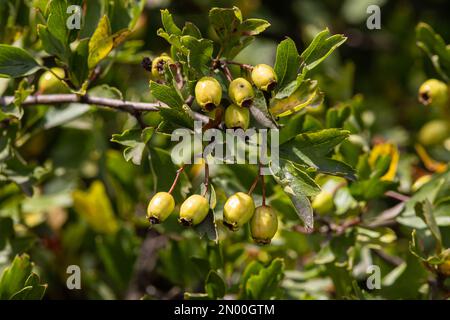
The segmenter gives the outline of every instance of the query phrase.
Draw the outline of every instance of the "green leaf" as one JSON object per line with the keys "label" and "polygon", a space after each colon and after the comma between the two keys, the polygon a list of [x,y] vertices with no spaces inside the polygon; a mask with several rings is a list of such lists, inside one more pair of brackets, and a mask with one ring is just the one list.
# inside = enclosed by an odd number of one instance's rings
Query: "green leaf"
{"label": "green leaf", "polygon": [[431,232],[436,241],[436,246],[438,255],[442,249],[442,237],[434,216],[433,209],[432,205],[428,199],[424,200],[426,201],[416,203],[415,208],[416,215],[424,220]]}
{"label": "green leaf", "polygon": [[0,115],[8,117],[13,117],[19,119],[21,119],[24,113],[23,109],[21,105],[26,99],[29,95],[33,93],[34,89],[34,86],[29,87],[28,81],[24,78],[19,84],[17,89],[14,92],[14,97],[13,102],[5,106],[1,106],[0,111]]}
{"label": "green leaf", "polygon": [[273,174],[273,176],[277,183],[282,187],[284,192],[289,196],[297,213],[307,229],[312,230],[314,225],[313,212],[310,201],[309,201],[308,197],[317,195],[320,191],[320,188],[310,176],[292,163],[283,161],[282,166],[279,171]]}
{"label": "green leaf", "polygon": [[321,104],[323,100],[323,93],[319,91],[317,81],[309,80],[301,81],[300,86],[296,81],[294,87],[298,85],[293,93],[286,97],[284,95],[280,95],[285,98],[279,98],[276,96],[270,101],[270,105],[269,109],[272,115],[278,117],[284,117],[290,115],[299,111],[307,107],[315,107]]}
{"label": "green leaf", "polygon": [[223,298],[225,294],[226,290],[226,286],[224,281],[220,275],[214,270],[210,270],[210,271],[207,276],[205,283],[205,290],[208,295],[211,299]]}
{"label": "green leaf", "polygon": [[209,13],[209,17],[210,23],[219,39],[221,46],[219,57],[224,56],[230,59],[234,57],[243,49],[251,43],[254,39],[253,35],[258,34],[266,29],[269,25],[267,21],[259,19],[250,19],[243,21],[242,14],[238,7],[231,8],[212,8]]}
{"label": "green leaf", "polygon": [[0,299],[5,300],[10,299],[14,294],[23,289],[25,283],[32,271],[32,264],[28,255],[24,254],[20,256],[16,256],[10,266],[4,269],[2,275],[0,279]]}
{"label": "green leaf", "polygon": [[172,15],[171,15],[167,9],[163,9],[165,10],[161,10],[161,17],[162,23],[166,32],[170,34],[180,35],[183,33],[182,32],[178,26],[174,23]]}
{"label": "green leaf", "polygon": [[41,300],[43,297],[47,288],[47,284],[40,284],[40,279],[38,275],[32,272],[24,284],[24,288],[13,295],[10,299],[13,300]]}
{"label": "green leaf", "polygon": [[188,49],[187,60],[190,68],[198,72],[199,70],[202,75],[209,74],[213,51],[213,41],[206,39],[198,39],[192,36],[187,35],[180,38],[182,45]]}
{"label": "green leaf", "polygon": [[255,120],[263,126],[267,128],[271,128],[273,129],[277,128],[277,125],[268,110],[266,101],[264,96],[262,92],[258,90],[256,93],[255,97],[251,106],[250,107],[250,111]]}
{"label": "green leaf", "polygon": [[166,104],[171,108],[182,110],[184,102],[182,98],[176,89],[172,87],[166,85],[160,84],[154,81],[150,81],[150,90],[153,96],[158,100]]}
{"label": "green leaf", "polygon": [[80,87],[89,76],[88,55],[89,57],[89,39],[84,39],[79,42],[77,47],[70,57],[69,64],[69,77],[76,87]]}
{"label": "green leaf", "polygon": [[16,78],[26,76],[34,73],[41,68],[37,61],[26,51],[20,48],[4,44],[0,44],[0,77],[9,77]]}
{"label": "green leaf", "polygon": [[248,299],[269,299],[277,296],[278,291],[278,287],[280,283],[284,276],[284,261],[280,258],[275,258],[268,267],[262,268],[258,274],[250,276],[246,283],[245,289],[246,295]]}
{"label": "green leaf", "polygon": [[252,18],[254,19],[247,19],[243,21],[239,28],[239,29],[243,34],[252,36],[257,35],[261,33],[269,27],[270,27],[270,23],[267,21],[262,19],[258,19]]}
{"label": "green leaf", "polygon": [[297,136],[293,139],[280,146],[280,157],[289,160],[300,163],[306,166],[311,167],[321,172],[322,172],[345,177],[352,180],[355,180],[354,170],[349,166],[344,163],[337,160],[328,158],[327,155],[338,145],[349,136],[349,131],[337,129],[331,128],[333,129],[324,129],[319,131],[303,133]]}
{"label": "green leaf", "polygon": [[304,65],[307,70],[311,70],[317,66],[337,48],[345,42],[347,38],[340,34],[330,36],[328,28],[319,33],[315,37],[311,43],[308,47],[301,55],[302,60]]}
{"label": "green leaf", "polygon": [[148,127],[141,131],[140,129],[130,130],[126,130],[120,134],[113,134],[111,140],[113,142],[115,142],[127,147],[124,151],[124,157],[126,161],[131,161],[135,164],[140,166],[146,145],[152,136],[154,132],[154,128]]}
{"label": "green leaf", "polygon": [[242,21],[242,14],[238,7],[228,8],[219,8],[215,7],[210,10],[209,15],[209,19],[210,23],[220,40],[223,45],[226,41],[233,37],[235,32],[239,27]]}
{"label": "green leaf", "polygon": [[188,35],[194,37],[198,39],[202,38],[202,36],[201,32],[198,27],[194,24],[190,22],[186,22],[184,28],[183,26],[182,34],[183,36]]}
{"label": "green leaf", "polygon": [[65,48],[68,44],[68,29],[66,25],[68,16],[67,9],[68,5],[66,0],[52,0],[48,6],[48,10],[49,14],[47,20],[47,24],[48,30],[52,36],[58,40]]}
{"label": "green leaf", "polygon": [[278,79],[278,88],[282,88],[289,83],[297,78],[298,73],[300,66],[300,56],[298,53],[295,43],[292,39],[288,38],[280,43],[277,48],[276,59],[274,69]]}
{"label": "green leaf", "polygon": [[37,27],[37,31],[38,35],[42,42],[43,49],[48,53],[51,55],[55,55],[64,61],[66,58],[66,48],[63,43],[51,33],[49,32],[48,27],[40,24]]}
{"label": "green leaf", "polygon": [[118,294],[124,291],[127,287],[131,279],[135,262],[137,257],[137,251],[133,248],[137,248],[139,241],[135,238],[135,234],[129,230],[124,229],[120,229],[115,235],[103,235],[95,237],[96,252],[103,266],[105,274],[112,283],[113,287]]}
{"label": "green leaf", "polygon": [[450,48],[446,44],[440,35],[436,33],[428,24],[422,22],[417,25],[416,30],[416,34],[417,44],[428,56],[436,70],[447,82],[450,78]]}

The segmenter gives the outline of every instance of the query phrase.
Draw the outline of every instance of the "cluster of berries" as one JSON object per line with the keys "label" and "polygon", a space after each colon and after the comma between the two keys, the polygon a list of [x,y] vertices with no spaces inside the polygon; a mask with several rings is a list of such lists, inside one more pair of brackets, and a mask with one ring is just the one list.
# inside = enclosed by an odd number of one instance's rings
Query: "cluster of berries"
{"label": "cluster of berries", "polygon": [[[237,231],[249,221],[252,237],[258,244],[268,244],[274,236],[278,228],[278,220],[275,210],[271,207],[264,204],[256,208],[253,199],[248,193],[238,192],[227,199],[223,211],[223,224],[233,231]],[[266,92],[273,90],[277,84],[277,77],[273,68],[265,64],[259,64],[251,68],[251,82],[242,77],[231,79],[228,88],[228,97],[232,103],[226,108],[224,117],[225,127],[235,129],[240,128],[246,130],[250,123],[250,113],[249,109],[255,96],[255,92],[252,83],[259,89]],[[205,76],[198,80],[195,86],[195,101],[206,113],[218,108],[222,101],[222,87],[218,80],[211,76]],[[200,224],[207,216],[210,208],[208,200],[202,195],[194,194],[187,198],[180,206],[178,221],[185,226],[194,226]],[[175,205],[174,199],[170,192],[159,192],[150,200],[147,211],[147,216],[151,224],[157,224],[163,222],[174,211]],[[164,54],[151,61],[147,61],[145,68],[151,72],[154,78],[161,78],[164,73],[164,67],[175,64],[172,58]]]}
{"label": "cluster of berries", "polygon": [[[242,192],[238,192],[228,198],[224,206],[223,213],[223,222],[230,230],[235,231],[239,230],[243,225],[250,221],[250,225],[252,237],[258,244],[268,244],[274,236],[278,228],[278,221],[276,213],[272,207],[265,205],[260,206],[255,209],[255,205],[252,196]],[[194,226],[200,224],[206,217],[209,211],[209,204],[207,199],[203,196],[195,194],[187,198],[180,206],[178,221],[185,226]],[[168,218],[175,208],[175,202],[173,196],[168,192],[159,192],[150,200],[147,211],[147,216],[151,224],[159,224]]]}
{"label": "cluster of berries", "polygon": [[[226,108],[225,113],[224,120],[226,127],[234,129],[241,128],[245,130],[249,127],[250,119],[250,115],[249,108],[253,101],[255,94],[252,84],[246,78],[240,77],[230,81],[228,88],[228,95],[232,103]],[[211,76],[205,76],[198,80],[195,87],[195,99],[204,112],[210,112],[220,105],[222,98],[222,88],[218,80]],[[251,80],[258,89],[268,92],[274,89],[277,84],[277,77],[273,68],[266,64],[259,64],[253,67],[249,67],[251,70]],[[147,69],[151,70],[152,76],[156,78],[160,78],[164,72],[164,65],[171,65],[175,63],[169,55],[163,54],[153,60]]]}

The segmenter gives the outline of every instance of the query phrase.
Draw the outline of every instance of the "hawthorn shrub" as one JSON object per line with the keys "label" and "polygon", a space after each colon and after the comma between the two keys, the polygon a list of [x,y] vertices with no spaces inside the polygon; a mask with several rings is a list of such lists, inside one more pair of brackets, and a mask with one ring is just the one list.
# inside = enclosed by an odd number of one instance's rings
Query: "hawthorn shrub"
{"label": "hawthorn shrub", "polygon": [[[407,144],[373,134],[373,116],[360,93],[343,99],[338,81],[331,78],[321,68],[348,39],[327,29],[317,32],[305,49],[299,51],[294,40],[287,37],[275,47],[273,64],[243,62],[242,53],[271,25],[268,20],[245,17],[238,7],[209,9],[209,26],[201,28],[190,22],[176,22],[168,9],[161,10],[161,25],[155,36],[166,41],[166,51],[156,54],[145,51],[138,32],[146,26],[141,14],[146,1],[50,1],[14,2],[0,14],[5,27],[0,33],[0,154],[0,299],[85,298],[169,299],[173,298],[200,299],[307,299],[448,298],[450,267],[450,174],[448,170],[450,143],[449,99],[450,55],[447,44],[428,24],[420,23],[416,29],[416,43],[430,59],[439,79],[429,79],[417,88],[417,98],[428,119]],[[227,137],[235,130],[257,129],[278,132],[278,138],[268,139],[266,148],[279,155],[276,162],[250,164],[216,163],[213,155],[199,157],[207,142],[193,147],[187,156],[174,162],[172,154],[179,140],[171,139],[176,129],[184,129],[188,136],[214,129],[224,139],[223,148],[229,147]],[[68,29],[69,5],[81,5],[83,21],[80,29]],[[69,290],[69,266],[79,266],[81,290]],[[20,12],[26,19],[16,22],[6,17]],[[321,82],[339,102],[331,104]],[[344,66],[337,67],[346,76]]]}

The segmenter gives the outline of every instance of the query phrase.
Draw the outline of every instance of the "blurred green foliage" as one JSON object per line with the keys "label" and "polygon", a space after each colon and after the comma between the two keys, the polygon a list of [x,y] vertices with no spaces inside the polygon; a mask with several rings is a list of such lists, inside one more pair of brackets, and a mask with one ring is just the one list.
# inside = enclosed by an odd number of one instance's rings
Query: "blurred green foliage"
{"label": "blurred green foliage", "polygon": [[[445,299],[449,297],[450,200],[449,139],[435,146],[419,146],[417,132],[434,118],[449,121],[449,106],[444,110],[422,106],[417,99],[417,89],[427,77],[449,82],[449,1],[325,1],[301,0],[277,2],[258,0],[214,1],[199,0],[177,1],[164,0],[152,1],[52,0],[15,1],[0,0],[0,63],[20,60],[23,70],[0,68],[0,74],[28,77],[21,79],[0,78],[0,95],[16,97],[0,113],[0,299],[174,299],[219,299],[225,297],[245,299]],[[283,96],[323,100],[321,104],[278,119],[285,163],[282,175],[267,179],[267,200],[279,213],[279,230],[269,247],[252,244],[248,227],[232,234],[219,223],[216,230],[182,228],[173,213],[166,222],[149,230],[145,214],[148,201],[157,190],[169,190],[178,168],[170,161],[170,137],[153,129],[165,120],[167,133],[175,127],[191,125],[192,120],[175,113],[144,112],[141,119],[150,127],[142,131],[131,114],[73,102],[62,107],[53,105],[21,106],[22,101],[35,92],[44,69],[63,65],[67,70],[66,85],[81,94],[146,102],[167,97],[167,87],[152,81],[152,95],[149,89],[149,74],[139,65],[144,58],[191,48],[180,55],[189,61],[193,80],[203,73],[206,58],[197,52],[217,52],[217,43],[226,46],[226,54],[235,61],[254,65],[260,63],[289,65],[293,71],[292,61],[283,61],[276,55],[279,42],[290,56],[301,54],[318,35],[331,46],[343,43],[343,38],[328,38],[332,35],[345,34],[347,42],[328,56],[316,68],[314,56],[302,55],[310,80],[287,74],[288,82],[299,80],[299,91],[280,91]],[[258,169],[251,165],[210,166],[210,177],[216,200],[215,217],[221,217],[225,198],[238,191],[249,190]],[[258,34],[267,27],[260,19],[269,21],[271,26],[250,43],[251,36],[238,38],[216,31],[230,24],[209,26],[207,16],[212,6],[228,7],[239,6],[244,19],[255,18],[243,26]],[[174,192],[177,204],[199,188],[204,176],[202,166],[187,166]],[[80,32],[67,31],[61,4],[83,4],[85,17]],[[332,203],[314,212],[314,226],[306,218],[313,212],[297,211],[321,192],[329,192]],[[378,4],[381,8],[381,30],[370,30],[366,28],[367,5]],[[81,266],[82,290],[69,290],[66,285],[68,265]],[[371,264],[381,268],[381,289],[368,288]],[[201,34],[215,41],[186,39],[182,47],[168,46],[177,42],[177,33]],[[253,196],[259,205],[262,191],[258,185]],[[78,37],[90,39],[69,44]],[[321,174],[304,167],[318,168]],[[233,74],[240,70],[230,65]]]}

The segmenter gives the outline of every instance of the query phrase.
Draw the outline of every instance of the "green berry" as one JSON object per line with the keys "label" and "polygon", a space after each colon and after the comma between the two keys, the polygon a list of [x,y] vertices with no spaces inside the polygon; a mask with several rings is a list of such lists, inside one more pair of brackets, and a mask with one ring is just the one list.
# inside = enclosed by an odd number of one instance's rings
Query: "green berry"
{"label": "green berry", "polygon": [[238,106],[234,104],[232,104],[226,109],[225,114],[225,124],[227,128],[241,128],[245,130],[249,127],[250,117],[250,113],[248,108],[243,108]]}
{"label": "green berry", "polygon": [[448,123],[444,120],[432,120],[424,125],[420,130],[418,134],[418,138],[419,142],[425,146],[437,145],[442,143],[448,137],[450,132]]}
{"label": "green berry", "polygon": [[[65,79],[65,71],[61,68],[51,68],[52,72],[48,71],[44,72],[39,79],[38,86],[38,90],[43,93],[49,94],[53,94],[57,93],[66,92],[68,91],[67,87],[58,78]],[[54,76],[55,73],[58,77]]]}
{"label": "green berry", "polygon": [[174,64],[174,62],[172,58],[166,54],[162,54],[162,55],[156,58],[152,61],[151,73],[154,78],[162,78],[164,74],[164,66],[167,65]]}
{"label": "green berry", "polygon": [[230,83],[228,91],[229,96],[232,101],[236,104],[241,107],[249,107],[253,101],[254,95],[254,91],[252,86],[249,81],[243,78],[236,78]]}
{"label": "green berry", "polygon": [[192,195],[184,201],[180,208],[180,215],[179,222],[184,225],[187,226],[197,225],[203,221],[207,215],[209,211],[209,204],[206,198],[200,195],[194,194],[196,195]]}
{"label": "green berry", "polygon": [[158,192],[154,196],[149,203],[147,210],[147,217],[152,224],[158,224],[162,222],[167,219],[167,218],[173,211],[175,206],[175,202],[173,197],[170,193],[164,192]]}
{"label": "green berry", "polygon": [[272,67],[266,64],[257,64],[253,69],[251,75],[252,80],[256,87],[264,91],[270,91],[274,89],[277,83],[277,76]]}
{"label": "green berry", "polygon": [[322,190],[314,199],[312,203],[312,208],[319,214],[324,214],[328,213],[332,211],[334,207],[333,194],[330,192],[326,190]]}
{"label": "green berry", "polygon": [[253,216],[250,223],[252,237],[257,243],[262,244],[269,244],[276,233],[278,228],[278,221],[276,213],[272,207],[268,206],[261,206],[256,208]]}
{"label": "green berry", "polygon": [[227,200],[224,206],[223,215],[223,220],[225,225],[230,229],[234,231],[238,230],[239,228],[250,220],[254,212],[255,208],[254,202],[251,196],[247,194],[242,192],[238,192],[227,199]]}
{"label": "green berry", "polygon": [[215,78],[211,77],[202,77],[197,83],[195,87],[195,97],[198,104],[206,111],[211,111],[220,104],[222,97],[222,89],[220,84]]}
{"label": "green berry", "polygon": [[429,79],[422,84],[419,89],[419,94],[418,98],[421,103],[426,106],[431,105],[429,106],[441,108],[445,107],[448,102],[449,96],[449,90],[447,84],[441,81],[434,79]]}

